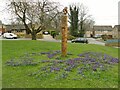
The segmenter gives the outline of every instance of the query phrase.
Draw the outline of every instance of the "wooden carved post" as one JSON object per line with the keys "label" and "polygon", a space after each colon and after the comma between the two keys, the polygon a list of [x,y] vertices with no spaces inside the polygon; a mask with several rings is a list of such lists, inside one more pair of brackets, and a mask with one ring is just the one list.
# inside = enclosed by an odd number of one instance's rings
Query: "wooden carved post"
{"label": "wooden carved post", "polygon": [[67,8],[66,6],[63,10],[63,14],[64,13],[61,18],[61,28],[62,32],[61,30],[62,34],[62,48],[61,46],[62,55],[64,58],[67,54],[67,37],[68,27],[67,22],[68,24],[68,19],[67,15],[68,11],[67,12]]}

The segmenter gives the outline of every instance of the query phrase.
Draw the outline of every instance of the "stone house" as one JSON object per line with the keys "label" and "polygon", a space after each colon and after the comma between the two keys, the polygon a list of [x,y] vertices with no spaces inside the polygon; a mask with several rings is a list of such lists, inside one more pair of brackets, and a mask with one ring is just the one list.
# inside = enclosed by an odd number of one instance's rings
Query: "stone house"
{"label": "stone house", "polygon": [[94,25],[93,28],[89,29],[91,30],[86,31],[86,37],[94,37],[96,35],[112,35],[113,33],[112,34],[113,29],[112,26],[108,26],[100,25]]}
{"label": "stone house", "polygon": [[17,24],[15,25],[5,25],[6,29],[6,32],[19,33],[25,33],[25,29],[26,30],[24,26],[25,25],[19,24],[20,25]]}
{"label": "stone house", "polygon": [[112,32],[113,38],[117,38],[120,39],[120,25],[115,25]]}
{"label": "stone house", "polygon": [[113,30],[112,26],[93,26],[93,30],[95,35],[97,34],[104,35],[112,35],[112,30]]}
{"label": "stone house", "polygon": [[93,32],[94,34],[93,29],[94,28],[88,28],[90,29],[85,32],[85,37],[93,37]]}
{"label": "stone house", "polygon": [[[13,25],[5,25],[6,32],[8,32],[18,34],[26,34],[26,29],[24,25],[22,24],[15,24]],[[37,23],[35,26],[34,24],[35,28],[39,28],[38,27]],[[31,27],[29,23],[28,27]],[[38,32],[41,33],[43,32]]]}

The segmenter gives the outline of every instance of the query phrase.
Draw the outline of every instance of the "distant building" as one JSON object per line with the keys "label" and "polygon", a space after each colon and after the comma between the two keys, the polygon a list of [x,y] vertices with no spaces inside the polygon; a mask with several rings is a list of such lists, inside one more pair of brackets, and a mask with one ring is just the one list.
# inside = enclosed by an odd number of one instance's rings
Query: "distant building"
{"label": "distant building", "polygon": [[112,35],[112,30],[113,30],[112,26],[98,25],[94,25],[92,29],[88,31],[86,31],[86,37],[94,37],[96,35]]}
{"label": "distant building", "polygon": [[[18,34],[23,33],[21,34],[26,34],[26,29],[24,25],[25,24],[15,24],[11,25],[5,25],[6,32],[12,33],[10,32]],[[36,25],[33,24],[36,30],[37,27],[38,29],[38,27],[37,23]],[[32,27],[31,26],[29,23],[28,26],[28,27]],[[42,33],[41,31],[40,33]],[[30,28],[30,29],[31,29],[32,28]]]}
{"label": "distant building", "polygon": [[0,21],[0,35],[6,31],[5,25],[1,23],[3,22]]}
{"label": "distant building", "polygon": [[20,24],[19,25],[17,24],[15,25],[5,25],[6,29],[6,32],[14,32],[12,33],[21,32],[25,32],[26,29],[25,29],[24,25]]}
{"label": "distant building", "polygon": [[113,29],[113,38],[119,38],[120,40],[120,25],[115,25]]}
{"label": "distant building", "polygon": [[103,26],[95,25],[97,26],[93,26],[93,30],[95,35],[97,34],[106,35],[112,35],[112,29],[113,31],[112,26]]}
{"label": "distant building", "polygon": [[88,28],[90,29],[85,32],[85,37],[93,37],[94,35],[93,28]]}

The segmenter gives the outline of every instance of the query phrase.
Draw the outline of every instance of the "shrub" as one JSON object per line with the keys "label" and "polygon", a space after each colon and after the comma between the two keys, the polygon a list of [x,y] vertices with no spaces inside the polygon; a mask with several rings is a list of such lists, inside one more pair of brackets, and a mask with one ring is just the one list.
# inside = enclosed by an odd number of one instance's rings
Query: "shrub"
{"label": "shrub", "polygon": [[101,35],[102,39],[105,41],[108,39],[112,39],[112,35]]}
{"label": "shrub", "polygon": [[38,32],[37,37],[38,39],[42,39],[43,38],[43,34],[39,33]]}
{"label": "shrub", "polygon": [[[67,40],[71,40],[76,38],[75,37],[71,35],[68,35]],[[56,39],[60,40],[58,39],[62,39],[62,35],[60,35],[62,34],[58,35],[57,34]]]}
{"label": "shrub", "polygon": [[[43,38],[43,34],[38,33],[36,36],[37,39],[42,39]],[[32,38],[31,34],[29,34],[27,35],[26,33],[25,38]]]}
{"label": "shrub", "polygon": [[105,42],[107,39],[107,35],[101,35],[102,38]]}
{"label": "shrub", "polygon": [[50,33],[53,38],[57,37],[56,36],[56,31],[51,31],[51,33]]}
{"label": "shrub", "polygon": [[16,33],[16,34],[18,38],[22,38],[26,36],[25,35],[24,33]]}
{"label": "shrub", "polygon": [[55,38],[55,39],[60,40],[62,39],[61,33],[59,36],[58,34]]}
{"label": "shrub", "polygon": [[71,35],[68,35],[68,38],[66,39],[70,40],[75,39],[75,37]]}

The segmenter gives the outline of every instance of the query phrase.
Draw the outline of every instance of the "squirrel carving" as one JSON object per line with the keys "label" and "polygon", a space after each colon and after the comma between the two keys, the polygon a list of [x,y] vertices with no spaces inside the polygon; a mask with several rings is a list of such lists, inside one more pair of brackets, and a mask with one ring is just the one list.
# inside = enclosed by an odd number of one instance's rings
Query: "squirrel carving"
{"label": "squirrel carving", "polygon": [[66,6],[63,10],[63,12],[65,15],[69,12],[68,11]]}

